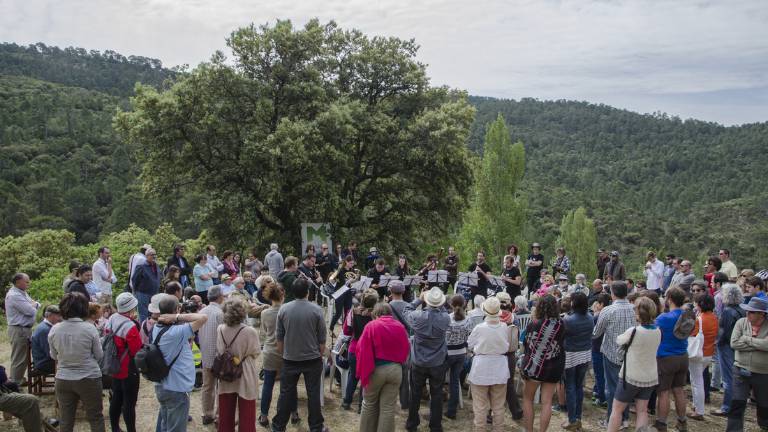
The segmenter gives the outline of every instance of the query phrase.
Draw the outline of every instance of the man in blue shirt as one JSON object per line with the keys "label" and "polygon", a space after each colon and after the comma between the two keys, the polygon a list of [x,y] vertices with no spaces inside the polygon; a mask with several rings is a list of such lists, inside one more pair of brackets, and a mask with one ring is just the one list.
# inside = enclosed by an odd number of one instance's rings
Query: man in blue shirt
{"label": "man in blue shirt", "polygon": [[190,403],[189,394],[193,389],[195,381],[195,366],[190,341],[207,320],[208,316],[204,314],[179,314],[180,306],[177,297],[167,294],[160,301],[158,306],[161,314],[152,331],[152,341],[156,339],[160,331],[167,329],[161,337],[158,345],[164,357],[166,364],[171,366],[167,377],[160,382],[155,384],[155,392],[160,406],[157,422],[156,432],[186,432]]}
{"label": "man in blue shirt", "polygon": [[687,431],[686,412],[686,396],[684,390],[688,373],[687,337],[692,329],[692,325],[677,325],[684,313],[683,307],[686,295],[682,289],[674,287],[668,290],[666,294],[666,301],[669,311],[658,316],[656,320],[657,327],[661,330],[662,336],[657,352],[657,359],[659,382],[657,390],[658,394],[658,414],[655,426],[658,431],[663,432],[667,431],[667,417],[670,407],[670,391],[674,394],[677,417],[677,431]]}
{"label": "man in blue shirt", "polygon": [[671,254],[667,254],[664,269],[663,277],[662,292],[665,292],[669,287],[673,277],[677,270],[675,264],[677,263],[675,255]]}
{"label": "man in blue shirt", "polygon": [[59,309],[56,305],[50,305],[45,308],[44,315],[44,319],[35,329],[31,338],[31,349],[32,357],[35,369],[38,373],[49,375],[55,373],[55,362],[50,356],[50,350],[48,342],[48,335],[52,327],[56,324],[61,321],[61,315]]}

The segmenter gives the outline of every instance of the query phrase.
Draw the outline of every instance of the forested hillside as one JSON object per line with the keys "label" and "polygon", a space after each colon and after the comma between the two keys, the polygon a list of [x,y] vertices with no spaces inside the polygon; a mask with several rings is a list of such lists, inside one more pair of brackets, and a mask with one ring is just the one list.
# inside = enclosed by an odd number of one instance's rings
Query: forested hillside
{"label": "forested hillside", "polygon": [[[477,110],[468,147],[481,150],[486,125],[501,113],[508,123],[513,142],[520,140],[525,144],[526,170],[523,189],[529,198],[526,240],[544,242],[547,253],[552,251],[563,214],[583,205],[597,224],[599,245],[627,253],[635,263],[646,248],[676,252],[696,259],[721,247],[731,248],[738,265],[760,266],[768,262],[764,246],[768,240],[768,181],[763,173],[768,163],[768,123],[732,127],[659,115],[643,115],[610,107],[579,102],[469,98]],[[118,138],[111,123],[118,108],[129,109],[128,99],[137,81],[160,88],[179,72],[164,69],[158,60],[71,48],[61,49],[40,44],[28,47],[0,44],[0,237],[46,228],[65,228],[75,233],[78,243],[96,242],[101,235],[126,228],[132,222],[149,229],[169,221],[183,238],[194,238],[201,228],[193,216],[200,199],[183,191],[168,197],[143,196],[135,179],[139,171],[133,150]]]}

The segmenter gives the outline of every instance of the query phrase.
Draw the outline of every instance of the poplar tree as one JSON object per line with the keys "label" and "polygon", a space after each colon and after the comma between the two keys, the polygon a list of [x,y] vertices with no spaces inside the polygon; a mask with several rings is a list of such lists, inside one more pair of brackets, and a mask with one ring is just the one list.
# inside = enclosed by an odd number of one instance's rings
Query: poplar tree
{"label": "poplar tree", "polygon": [[582,206],[577,209],[569,212],[563,217],[560,229],[560,234],[557,245],[566,248],[566,255],[570,258],[571,269],[570,274],[574,276],[579,273],[586,275],[588,281],[593,280],[596,276],[597,271],[595,263],[595,255],[597,248],[597,231],[593,220],[587,217],[586,211]]}

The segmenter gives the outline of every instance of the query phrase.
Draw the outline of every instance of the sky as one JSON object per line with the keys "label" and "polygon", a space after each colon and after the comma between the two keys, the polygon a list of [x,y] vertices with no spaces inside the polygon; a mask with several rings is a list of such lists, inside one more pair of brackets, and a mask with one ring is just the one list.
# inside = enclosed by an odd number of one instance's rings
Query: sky
{"label": "sky", "polygon": [[323,21],[334,20],[343,28],[356,28],[368,34],[413,39],[421,46],[417,59],[426,65],[432,83],[467,90],[470,94],[506,98],[568,99],[602,103],[643,113],[664,112],[684,118],[694,118],[730,125],[768,121],[768,0],[336,0],[4,0],[0,0],[0,41],[24,44],[40,42],[61,47],[72,46],[158,58],[167,66],[186,64],[193,66],[208,59],[217,50],[226,50],[225,38],[237,27],[289,19],[299,26],[316,17]]}

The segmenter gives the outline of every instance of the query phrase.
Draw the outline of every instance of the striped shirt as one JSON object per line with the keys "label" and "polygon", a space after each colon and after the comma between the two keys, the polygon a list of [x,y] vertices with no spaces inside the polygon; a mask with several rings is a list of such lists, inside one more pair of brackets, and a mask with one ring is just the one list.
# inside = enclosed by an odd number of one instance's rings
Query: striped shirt
{"label": "striped shirt", "polygon": [[617,365],[622,363],[623,357],[620,353],[616,338],[628,329],[637,325],[634,310],[634,306],[625,299],[619,299],[609,306],[605,307],[598,316],[598,320],[593,332],[592,338],[595,339],[605,335],[601,347],[601,352],[608,360]]}
{"label": "striped shirt", "polygon": [[566,351],[566,355],[565,366],[566,369],[572,368],[583,364],[591,362],[592,353],[591,349],[584,351]]}

